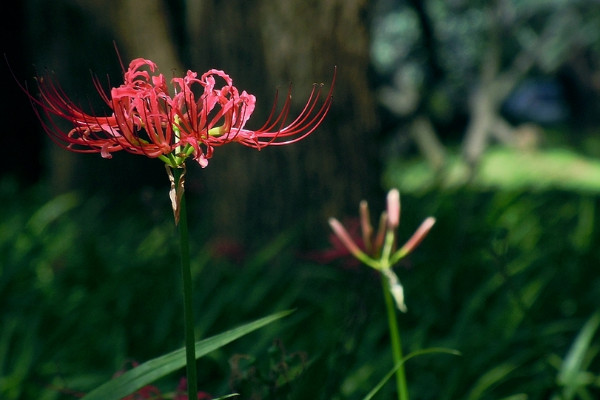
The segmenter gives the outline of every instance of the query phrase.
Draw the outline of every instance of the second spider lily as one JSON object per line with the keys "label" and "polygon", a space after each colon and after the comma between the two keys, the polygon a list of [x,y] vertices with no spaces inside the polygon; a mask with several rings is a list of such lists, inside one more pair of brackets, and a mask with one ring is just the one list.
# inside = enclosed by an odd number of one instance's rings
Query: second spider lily
{"label": "second spider lily", "polygon": [[401,311],[406,312],[403,287],[391,268],[416,248],[434,225],[435,221],[433,217],[426,218],[408,241],[401,248],[396,249],[396,237],[400,219],[400,197],[397,189],[391,189],[387,196],[387,209],[381,215],[378,230],[375,232],[371,224],[368,206],[366,201],[361,201],[359,209],[363,246],[359,246],[341,223],[336,218],[330,218],[329,223],[334,232],[351,254],[363,263],[381,272],[387,279],[390,291],[393,296],[397,306]]}

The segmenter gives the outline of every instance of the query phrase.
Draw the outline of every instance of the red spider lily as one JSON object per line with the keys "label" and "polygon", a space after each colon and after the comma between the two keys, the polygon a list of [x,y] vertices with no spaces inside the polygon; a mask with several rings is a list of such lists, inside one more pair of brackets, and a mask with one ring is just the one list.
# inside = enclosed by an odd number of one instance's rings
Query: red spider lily
{"label": "red spider lily", "polygon": [[[184,377],[180,379],[180,381],[177,390],[175,394],[174,400],[188,400],[188,396],[185,392],[186,387],[187,383],[187,379]],[[200,392],[200,390],[197,394],[197,400],[211,400],[212,396],[209,394],[205,392]]]}
{"label": "red spider lily", "polygon": [[[139,389],[135,392],[123,398],[122,400],[160,400],[165,399],[184,400],[188,400],[188,396],[185,392],[187,381],[186,377],[181,377],[175,392],[167,393],[162,393],[158,387],[151,385],[147,385]],[[213,399],[211,395],[205,392],[199,391],[197,394],[197,400],[208,400]],[[113,376],[116,377],[121,375],[126,371],[124,370],[119,371]],[[136,361],[132,361],[130,365],[134,368],[139,365]]]}
{"label": "red spider lily", "polygon": [[[170,80],[176,92],[171,96],[165,77],[157,71],[157,65],[149,60],[139,58],[132,61],[124,74],[124,83],[107,93],[102,89],[98,79],[94,78],[94,84],[102,99],[113,112],[109,116],[98,116],[87,114],[67,96],[60,86],[50,77],[37,78],[40,94],[39,99],[28,93],[44,129],[55,142],[71,151],[83,153],[100,153],[103,158],[111,158],[111,153],[121,150],[154,158],[160,158],[172,167],[179,167],[190,155],[203,167],[207,165],[215,147],[234,141],[257,150],[270,145],[285,145],[301,140],[310,134],[321,124],[331,105],[335,74],[329,92],[319,107],[322,85],[315,85],[302,112],[288,124],[288,119],[291,103],[291,91],[287,95],[286,100],[280,112],[276,112],[277,98],[266,123],[257,130],[246,129],[245,125],[255,108],[256,98],[245,91],[239,92],[229,75],[213,68],[199,77],[196,72],[188,71],[185,77]],[[72,129],[66,133],[53,120],[57,117],[74,125]],[[221,86],[217,84],[217,80],[225,82]]]}
{"label": "red spider lily", "polygon": [[[157,387],[150,385],[143,387],[134,393],[123,398],[122,400],[160,400],[165,399],[184,400],[188,400],[188,396],[185,390],[187,382],[186,378],[181,378],[178,387],[174,393],[162,393]],[[208,400],[213,399],[211,395],[205,392],[197,392],[196,400]]]}
{"label": "red spider lily", "polygon": [[163,399],[162,393],[158,388],[154,386],[149,385],[140,389],[136,392],[123,398],[122,400],[156,400]]}
{"label": "red spider lily", "polygon": [[435,223],[435,218],[431,217],[426,218],[412,236],[400,249],[396,250],[396,237],[400,219],[400,195],[398,189],[393,189],[388,192],[387,199],[387,209],[381,214],[378,232],[373,236],[374,231],[370,221],[369,210],[366,201],[362,201],[359,208],[360,218],[360,226],[362,233],[362,246],[356,243],[357,234],[351,234],[338,219],[330,218],[329,223],[334,233],[342,244],[356,259],[382,273],[386,278],[393,298],[401,311],[406,312],[406,306],[404,302],[404,291],[402,285],[393,271],[392,267],[415,249],[427,235]]}

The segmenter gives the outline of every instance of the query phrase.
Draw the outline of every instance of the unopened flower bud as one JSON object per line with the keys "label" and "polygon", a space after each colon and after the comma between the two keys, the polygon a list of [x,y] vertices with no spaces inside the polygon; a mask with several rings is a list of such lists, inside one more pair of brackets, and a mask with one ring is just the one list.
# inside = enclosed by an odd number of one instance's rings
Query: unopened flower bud
{"label": "unopened flower bud", "polygon": [[348,250],[352,254],[357,257],[358,257],[363,253],[358,246],[344,227],[338,220],[334,218],[329,218],[329,224],[336,235],[342,243]]}
{"label": "unopened flower bud", "polygon": [[395,229],[399,226],[400,218],[400,195],[398,189],[393,189],[388,192],[387,199],[387,205],[388,227],[390,229]]}
{"label": "unopened flower bud", "polygon": [[373,247],[372,238],[373,232],[373,228],[371,224],[368,204],[366,200],[361,200],[359,207],[360,220],[363,243],[367,252],[367,253],[371,254]]}
{"label": "unopened flower bud", "polygon": [[427,217],[422,223],[419,227],[411,237],[394,255],[392,259],[392,264],[393,264],[413,251],[423,240],[427,235],[435,223],[436,221],[434,217]]}

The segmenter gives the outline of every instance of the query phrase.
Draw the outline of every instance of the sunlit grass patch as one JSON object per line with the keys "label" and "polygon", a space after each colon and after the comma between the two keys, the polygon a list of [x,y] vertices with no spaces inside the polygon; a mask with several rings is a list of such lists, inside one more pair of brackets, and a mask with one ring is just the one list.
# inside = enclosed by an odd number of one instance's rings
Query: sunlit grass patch
{"label": "sunlit grass patch", "polygon": [[[496,147],[488,150],[484,155],[477,171],[471,182],[472,187],[481,189],[530,190],[550,190],[554,189],[593,193],[600,193],[600,160],[584,156],[568,149],[558,148],[533,151],[520,151],[503,147]],[[457,154],[453,154],[448,157],[446,166],[439,176],[423,159],[410,161],[396,160],[389,163],[384,179],[387,186],[400,188],[402,193],[422,192],[434,187],[456,188],[469,183],[469,169]]]}

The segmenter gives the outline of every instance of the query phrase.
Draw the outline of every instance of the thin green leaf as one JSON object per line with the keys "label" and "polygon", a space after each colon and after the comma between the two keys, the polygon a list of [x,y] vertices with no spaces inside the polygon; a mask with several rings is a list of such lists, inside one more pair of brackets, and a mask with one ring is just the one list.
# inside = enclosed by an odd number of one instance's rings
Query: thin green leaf
{"label": "thin green leaf", "polygon": [[371,400],[404,363],[405,363],[410,359],[417,356],[433,353],[443,353],[455,355],[462,355],[459,351],[451,349],[443,348],[430,348],[416,351],[409,354],[396,364],[382,379],[362,400]]}
{"label": "thin green leaf", "polygon": [[39,208],[32,216],[28,222],[27,225],[32,232],[37,235],[41,234],[44,229],[54,221],[78,205],[79,201],[78,196],[74,193],[65,193],[54,198]]}
{"label": "thin green leaf", "polygon": [[226,395],[218,398],[212,399],[215,400],[221,400],[235,397],[239,396],[239,393],[233,393],[228,395]]}
{"label": "thin green leaf", "polygon": [[[106,383],[84,396],[82,400],[118,400],[170,373],[185,366],[185,349],[183,348],[154,359],[150,360]],[[196,358],[199,358],[249,333],[290,314],[293,311],[283,311],[260,319],[209,338],[196,342]]]}
{"label": "thin green leaf", "polygon": [[523,393],[518,393],[520,394],[515,394],[504,398],[500,400],[526,400],[528,399],[528,395]]}
{"label": "thin green leaf", "polygon": [[484,392],[504,379],[519,366],[514,363],[507,362],[494,367],[482,375],[473,386],[467,399],[470,400],[475,400],[481,398]]}
{"label": "thin green leaf", "polygon": [[583,365],[586,355],[590,347],[591,342],[600,323],[600,312],[597,312],[590,318],[582,328],[566,356],[564,360],[558,375],[558,383],[564,387],[563,397],[567,399],[573,398],[578,388],[585,384],[584,380],[582,379]]}

